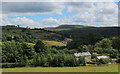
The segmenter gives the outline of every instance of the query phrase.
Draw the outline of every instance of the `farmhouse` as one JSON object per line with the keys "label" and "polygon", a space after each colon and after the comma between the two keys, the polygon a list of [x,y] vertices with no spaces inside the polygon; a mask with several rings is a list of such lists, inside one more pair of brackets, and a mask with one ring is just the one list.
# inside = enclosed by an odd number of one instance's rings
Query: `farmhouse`
{"label": "farmhouse", "polygon": [[97,56],[97,59],[109,59],[111,57],[103,55],[101,56]]}
{"label": "farmhouse", "polygon": [[77,58],[78,60],[80,56],[84,56],[85,57],[85,61],[88,62],[92,61],[91,60],[91,56],[90,52],[81,52],[83,53],[79,52],[80,53],[74,53],[74,54]]}

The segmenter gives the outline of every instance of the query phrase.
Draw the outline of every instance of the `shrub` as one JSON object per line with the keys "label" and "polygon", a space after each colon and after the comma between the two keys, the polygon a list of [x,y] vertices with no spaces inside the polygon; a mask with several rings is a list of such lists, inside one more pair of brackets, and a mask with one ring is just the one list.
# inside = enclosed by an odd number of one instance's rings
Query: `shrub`
{"label": "shrub", "polygon": [[87,62],[87,64],[97,64],[97,62]]}
{"label": "shrub", "polygon": [[50,52],[56,54],[60,52],[54,48],[50,48],[50,50],[49,48]]}
{"label": "shrub", "polygon": [[96,54],[92,54],[91,57],[92,59],[96,59],[97,57],[97,55]]}
{"label": "shrub", "polygon": [[79,57],[79,64],[84,65],[82,66],[86,66],[86,64],[85,57]]}
{"label": "shrub", "polygon": [[102,64],[106,64],[110,61],[107,59],[101,59],[97,60],[97,64],[99,65]]}
{"label": "shrub", "polygon": [[2,63],[2,68],[12,68],[19,67],[23,67],[24,65],[18,63],[14,64],[16,63],[11,63],[5,62],[7,63]]}

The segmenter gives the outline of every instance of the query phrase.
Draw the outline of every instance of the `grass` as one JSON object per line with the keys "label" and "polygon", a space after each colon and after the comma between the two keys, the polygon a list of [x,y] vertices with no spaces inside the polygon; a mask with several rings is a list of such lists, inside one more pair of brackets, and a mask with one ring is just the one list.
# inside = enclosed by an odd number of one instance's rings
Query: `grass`
{"label": "grass", "polygon": [[[66,46],[66,44],[61,42],[53,41],[43,40],[43,42],[46,46],[50,47],[51,46]],[[36,44],[25,42],[28,44],[34,46]]]}
{"label": "grass", "polygon": [[50,41],[44,40],[43,42],[48,46],[66,46],[66,44],[61,42],[54,41]]}
{"label": "grass", "polygon": [[91,65],[93,66],[86,66],[72,67],[25,67],[11,68],[3,68],[2,71],[5,72],[118,72],[118,65],[116,64],[111,64],[113,65],[109,65],[97,66],[98,67]]}
{"label": "grass", "polygon": [[36,44],[25,42],[29,45],[34,46]]}
{"label": "grass", "polygon": [[47,29],[45,30],[52,31],[59,31],[68,30],[72,30],[70,29]]}

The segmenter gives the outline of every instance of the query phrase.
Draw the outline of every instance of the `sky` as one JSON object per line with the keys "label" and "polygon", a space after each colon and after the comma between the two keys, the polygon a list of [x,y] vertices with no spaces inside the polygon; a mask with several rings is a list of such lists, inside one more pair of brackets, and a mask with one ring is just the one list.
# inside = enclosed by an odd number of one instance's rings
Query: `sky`
{"label": "sky", "polygon": [[118,26],[118,2],[2,2],[2,23],[0,23],[2,25],[14,25],[27,26],[33,28],[53,27],[54,27],[65,24],[73,25],[77,25],[94,26],[98,27],[111,26]]}

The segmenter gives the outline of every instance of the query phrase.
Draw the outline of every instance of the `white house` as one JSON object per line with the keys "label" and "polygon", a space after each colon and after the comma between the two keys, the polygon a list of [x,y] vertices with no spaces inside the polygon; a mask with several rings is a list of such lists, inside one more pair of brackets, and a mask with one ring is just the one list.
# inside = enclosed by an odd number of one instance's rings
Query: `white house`
{"label": "white house", "polygon": [[103,55],[101,56],[97,56],[97,59],[109,59],[111,57]]}
{"label": "white house", "polygon": [[89,62],[90,60],[91,62],[91,56],[90,52],[83,52],[81,53],[80,51],[79,53],[75,53],[73,54],[77,57],[77,61],[78,60],[80,56],[84,56],[85,57],[85,61]]}

